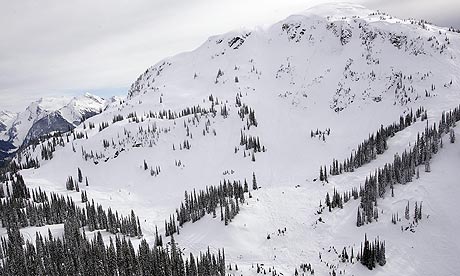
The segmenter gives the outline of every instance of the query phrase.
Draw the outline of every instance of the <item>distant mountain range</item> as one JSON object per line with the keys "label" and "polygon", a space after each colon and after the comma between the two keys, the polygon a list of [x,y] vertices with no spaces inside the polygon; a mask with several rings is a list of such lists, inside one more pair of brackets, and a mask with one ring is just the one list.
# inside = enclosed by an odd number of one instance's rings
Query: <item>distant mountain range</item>
{"label": "distant mountain range", "polygon": [[21,112],[15,113],[7,111],[0,111],[0,165],[4,159],[13,153],[22,146],[41,136],[48,134],[54,131],[67,131],[72,129],[79,125],[84,120],[102,112],[110,103],[118,101],[120,98],[114,97],[106,99],[87,93],[81,96],[71,98],[67,97],[58,97],[42,98],[29,104],[25,110]]}

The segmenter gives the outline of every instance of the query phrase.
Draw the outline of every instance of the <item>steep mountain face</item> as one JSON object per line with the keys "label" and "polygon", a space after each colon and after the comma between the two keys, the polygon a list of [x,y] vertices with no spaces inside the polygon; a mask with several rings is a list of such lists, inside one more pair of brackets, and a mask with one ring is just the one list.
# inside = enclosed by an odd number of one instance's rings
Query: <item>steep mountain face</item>
{"label": "steep mountain face", "polygon": [[59,112],[53,112],[48,114],[40,119],[34,122],[34,123],[29,130],[24,140],[24,143],[27,143],[35,138],[43,136],[54,131],[66,132],[74,128],[76,126],[72,123],[70,123],[65,119],[62,116]]}
{"label": "steep mountain face", "polygon": [[[459,241],[447,238],[460,228],[458,213],[445,211],[453,207],[452,199],[459,189],[455,182],[458,172],[450,164],[459,160],[459,143],[450,143],[447,134],[439,134],[444,143],[432,160],[431,170],[421,170],[414,179],[403,185],[392,183],[379,197],[376,221],[357,227],[356,220],[360,197],[328,212],[324,204],[365,185],[377,171],[407,152],[425,136],[420,133],[443,117],[443,112],[456,108],[460,102],[460,34],[420,21],[398,19],[386,14],[348,5],[324,5],[286,19],[268,28],[234,32],[212,37],[196,50],[166,59],[147,69],[131,86],[126,101],[114,100],[102,112],[90,118],[60,139],[52,139],[25,149],[15,161],[39,160],[41,168],[21,171],[27,186],[68,195],[80,204],[80,193],[65,190],[65,183],[69,176],[88,179],[88,186],[81,186],[92,200],[125,214],[134,209],[141,223],[145,239],[149,242],[155,241],[156,228],[161,234],[177,230],[168,223],[176,220],[180,234],[175,237],[185,255],[225,247],[227,264],[238,265],[239,270],[227,271],[231,275],[255,275],[269,268],[289,276],[311,264],[317,275],[368,275],[372,274],[355,259],[350,262],[343,252],[356,256],[367,233],[369,240],[377,236],[386,241],[387,265],[375,268],[380,275],[452,274],[460,268],[453,258],[460,247]],[[344,173],[331,175],[333,160],[346,161],[367,145],[362,142],[386,126],[393,131],[385,141],[385,152],[371,152],[372,160]],[[196,203],[209,191],[227,192],[231,185],[248,183],[250,195],[246,192],[244,202],[227,198]],[[74,122],[75,117],[61,108],[58,115],[45,118],[38,129]],[[393,222],[393,216],[404,217],[405,207],[422,201],[424,215],[420,222],[409,218]],[[320,168],[327,170],[327,180],[319,178]],[[458,135],[459,129],[453,125],[451,133]],[[38,114],[38,108],[31,108],[30,114]],[[218,200],[221,208],[211,208]],[[438,254],[427,254],[433,247]],[[239,215],[227,219],[236,210]],[[435,187],[441,177],[440,189]]]}

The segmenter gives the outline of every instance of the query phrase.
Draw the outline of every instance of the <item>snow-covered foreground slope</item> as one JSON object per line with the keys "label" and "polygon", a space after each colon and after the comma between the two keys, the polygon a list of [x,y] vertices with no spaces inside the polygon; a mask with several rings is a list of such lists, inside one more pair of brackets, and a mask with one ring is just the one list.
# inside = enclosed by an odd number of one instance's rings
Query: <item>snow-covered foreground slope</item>
{"label": "snow-covered foreground slope", "polygon": [[[65,180],[70,176],[76,178],[78,167],[90,185],[82,187],[90,198],[125,215],[132,209],[139,215],[145,240],[153,243],[156,225],[164,234],[164,223],[180,206],[185,191],[201,190],[228,180],[247,181],[252,188],[253,172],[261,189],[250,190],[252,197],[240,205],[240,212],[227,226],[217,218],[207,215],[196,223],[186,222],[175,239],[185,253],[225,247],[227,263],[240,267],[236,275],[255,275],[257,263],[291,276],[302,263],[311,263],[317,275],[325,275],[333,271],[347,275],[433,275],[452,275],[460,268],[456,261],[460,245],[456,236],[460,217],[453,211],[459,191],[455,182],[460,154],[458,143],[452,144],[444,136],[444,147],[433,159],[430,173],[420,172],[420,178],[404,185],[395,185],[393,198],[389,192],[378,202],[379,221],[356,228],[356,213],[359,200],[352,200],[339,209],[317,214],[320,202],[324,205],[326,192],[332,195],[335,187],[341,193],[364,185],[365,178],[414,144],[418,133],[425,130],[428,121],[418,120],[388,140],[388,150],[369,163],[349,173],[329,177],[328,182],[318,180],[320,166],[329,165],[334,158],[342,160],[348,157],[369,134],[400,120],[400,116],[424,106],[430,125],[440,120],[442,112],[457,107],[460,102],[459,72],[460,35],[419,21],[404,21],[356,6],[322,6],[285,19],[267,29],[237,32],[212,37],[196,50],[164,60],[148,69],[133,85],[125,102],[112,104],[103,112],[85,121],[57,146],[51,160],[43,160],[43,147],[49,151],[51,140],[23,151],[21,161],[39,159],[40,168],[20,171],[29,187],[70,195],[79,203],[80,193],[66,190]],[[357,253],[366,232],[370,240],[378,236],[386,242],[387,264],[370,271],[359,263],[340,263],[338,256],[344,247]],[[423,218],[416,226],[405,230],[411,221],[404,219],[404,208],[409,200],[411,215],[416,202],[423,202]],[[251,136],[257,138],[262,150],[246,149],[242,141]],[[395,225],[390,220],[396,212],[402,220]],[[330,134],[310,136],[317,130]]]}
{"label": "snow-covered foreground slope", "polygon": [[[331,271],[327,264],[336,266],[337,273],[341,271],[348,275],[455,275],[460,267],[457,261],[460,243],[456,237],[460,224],[454,205],[460,191],[456,180],[460,176],[456,169],[460,160],[460,147],[456,143],[444,149],[441,156],[435,158],[431,173],[423,173],[420,179],[405,186],[400,186],[395,189],[395,197],[388,197],[381,201],[380,209],[384,212],[380,215],[379,222],[359,228],[355,227],[357,202],[352,202],[343,209],[321,216],[325,223],[316,223],[315,209],[318,205],[317,199],[324,195],[311,187],[276,187],[253,192],[254,197],[229,227],[223,227],[221,223],[209,218],[186,227],[178,238],[179,244],[192,250],[204,250],[209,245],[218,248],[222,246],[226,247],[230,263],[235,263],[245,271],[252,272],[244,275],[253,275],[255,270],[250,268],[253,264],[262,263],[269,267],[273,266],[285,274],[292,275],[293,268],[303,263],[311,263],[317,275],[326,275]],[[359,264],[342,263],[334,251],[329,250],[332,245],[340,255],[343,248],[347,247],[349,255],[351,245],[356,255],[365,234],[369,237],[379,236],[386,241],[387,264],[375,271],[371,271]],[[412,217],[415,201],[423,202],[424,216],[415,228],[415,232],[401,230],[401,226],[405,227],[411,224],[404,219],[396,225],[391,224],[391,214],[398,212],[403,217],[405,205],[409,202]],[[347,183],[361,184],[351,176],[344,179]],[[278,235],[278,230],[286,227],[287,231],[282,235]],[[268,234],[272,235],[270,240],[265,239]],[[322,253],[322,262],[317,254]]]}

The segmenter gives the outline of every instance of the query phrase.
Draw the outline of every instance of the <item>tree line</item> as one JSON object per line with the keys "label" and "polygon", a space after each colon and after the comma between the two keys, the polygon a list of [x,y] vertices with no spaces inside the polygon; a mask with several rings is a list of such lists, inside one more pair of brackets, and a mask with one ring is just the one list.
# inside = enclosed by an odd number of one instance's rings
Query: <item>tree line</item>
{"label": "tree line", "polygon": [[[352,172],[356,169],[376,159],[377,155],[383,154],[388,149],[387,140],[392,137],[397,133],[412,125],[419,117],[423,122],[427,117],[426,111],[422,106],[416,110],[415,114],[412,110],[405,116],[401,116],[399,121],[385,127],[381,126],[379,130],[374,134],[370,134],[368,139],[366,139],[357,147],[355,151],[351,153],[349,158],[347,158],[340,164],[338,160],[334,159],[332,163],[329,167],[329,175],[338,175],[347,172]],[[326,166],[320,168],[320,181],[326,181],[327,177],[328,171]]]}
{"label": "tree line", "polygon": [[[3,200],[0,200],[0,219],[3,227],[7,229],[8,237],[2,237],[0,244],[0,275],[179,275],[225,275],[225,261],[224,252],[219,250],[217,254],[212,254],[208,251],[195,258],[192,253],[186,260],[182,254],[171,236],[170,248],[164,247],[161,237],[156,231],[154,246],[150,247],[145,240],[141,240],[137,253],[128,237],[142,237],[142,232],[138,218],[132,210],[130,216],[123,217],[109,208],[107,212],[98,204],[88,202],[86,192],[82,191],[82,201],[86,202],[85,208],[79,208],[72,199],[51,192],[49,196],[39,188],[34,190],[27,188],[21,175],[16,173],[9,176],[6,184],[0,186],[3,193]],[[54,238],[50,232],[44,237],[37,231],[35,244],[23,238],[19,231],[20,228],[31,226],[41,226],[64,223],[64,233],[62,237]],[[115,244],[111,236],[109,245],[105,244],[99,230],[104,230],[113,234],[122,233],[115,236]],[[89,231],[98,230],[90,241],[85,234],[85,225]]]}
{"label": "tree line", "polygon": [[172,237],[170,249],[155,243],[152,247],[143,239],[136,251],[131,240],[123,236],[115,236],[115,242],[110,236],[108,245],[104,242],[101,232],[97,232],[92,239],[88,239],[81,225],[76,217],[70,215],[64,223],[64,233],[62,237],[54,237],[49,230],[47,236],[43,236],[37,231],[34,243],[28,240],[24,241],[24,237],[19,233],[19,227],[13,224],[8,229],[8,238],[2,237],[0,245],[0,256],[1,260],[0,275],[22,276],[31,275],[70,275],[106,276],[157,275],[161,276],[172,275],[183,276],[214,275],[225,276],[225,256],[224,251],[219,250],[217,254],[212,254],[209,250],[196,257],[191,253],[186,259]]}
{"label": "tree line", "polygon": [[[442,112],[442,117],[438,124],[434,123],[431,127],[427,124],[424,132],[418,133],[415,143],[409,150],[405,150],[401,155],[395,154],[393,162],[385,164],[383,168],[378,168],[373,175],[372,172],[365,180],[364,187],[360,186],[359,195],[361,202],[358,208],[356,224],[358,227],[378,219],[377,199],[384,197],[387,191],[391,191],[391,195],[394,196],[394,184],[405,184],[412,181],[414,177],[418,178],[419,174],[419,166],[423,166],[426,173],[431,171],[430,161],[433,155],[437,153],[439,149],[443,147],[442,139],[444,135],[449,134],[451,143],[455,142],[455,135],[452,129],[460,119],[460,105],[449,112]],[[336,207],[342,208],[342,197],[338,193],[334,192],[334,197],[329,206],[329,210]],[[351,192],[345,192],[344,196],[351,193],[356,200],[356,190],[353,188]],[[330,194],[326,194],[326,200],[327,202]],[[416,216],[421,218],[421,212],[417,210],[420,214]]]}
{"label": "tree line", "polygon": [[[249,197],[252,197],[249,191],[247,179],[245,179],[243,184],[239,181],[224,180],[217,186],[208,186],[203,190],[189,192],[185,191],[184,199],[176,210],[176,214],[170,216],[169,221],[165,219],[165,235],[168,236],[180,233],[180,227],[182,227],[185,222],[196,222],[207,214],[212,214],[213,218],[218,218],[217,209],[220,209],[220,219],[227,226],[240,211],[240,205],[245,202],[245,193],[249,193]],[[253,172],[252,187],[254,191],[258,188],[255,174]]]}
{"label": "tree line", "polygon": [[366,178],[362,192],[360,206],[358,210],[357,221],[357,226],[361,226],[365,223],[369,223],[378,218],[377,198],[383,198],[389,189],[394,196],[394,184],[405,184],[413,181],[414,176],[418,178],[419,172],[419,166],[423,166],[426,173],[431,171],[430,161],[433,155],[437,153],[442,144],[442,138],[444,134],[451,133],[451,129],[460,118],[460,109],[457,108],[452,111],[443,114],[442,118],[438,125],[439,129],[436,127],[436,123],[429,127],[427,121],[427,126],[424,132],[418,133],[416,141],[413,147],[405,151],[400,155],[396,154],[392,163],[387,163],[383,168],[379,168],[375,173]]}

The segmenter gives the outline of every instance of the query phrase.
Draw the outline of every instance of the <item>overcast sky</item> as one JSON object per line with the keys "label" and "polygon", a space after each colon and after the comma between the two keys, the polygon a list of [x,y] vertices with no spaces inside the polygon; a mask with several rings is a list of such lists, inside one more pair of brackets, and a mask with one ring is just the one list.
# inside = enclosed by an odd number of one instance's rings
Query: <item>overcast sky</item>
{"label": "overcast sky", "polygon": [[[31,101],[44,96],[76,95],[88,92],[103,96],[116,95],[125,95],[130,84],[148,67],[165,57],[196,48],[210,36],[240,28],[253,28],[259,25],[267,25],[283,19],[291,14],[302,11],[312,6],[331,1],[311,0],[121,0],[76,0],[72,1],[46,0],[0,0],[0,110],[20,111]],[[460,0],[347,0],[364,5],[372,9],[379,9],[401,18],[413,17],[426,19],[438,25],[460,27]]]}

